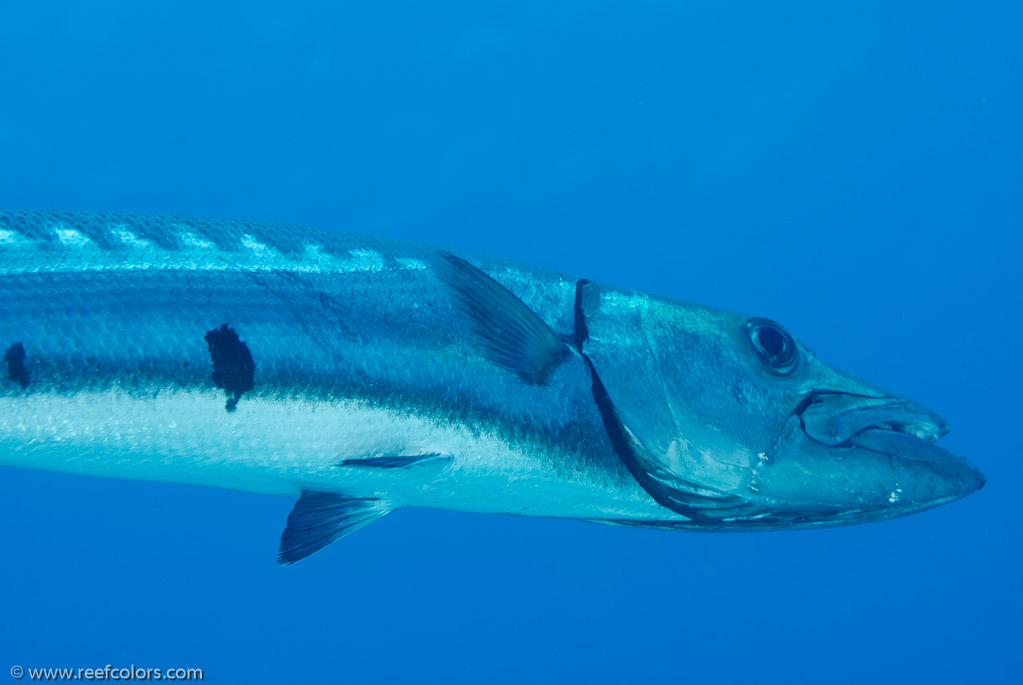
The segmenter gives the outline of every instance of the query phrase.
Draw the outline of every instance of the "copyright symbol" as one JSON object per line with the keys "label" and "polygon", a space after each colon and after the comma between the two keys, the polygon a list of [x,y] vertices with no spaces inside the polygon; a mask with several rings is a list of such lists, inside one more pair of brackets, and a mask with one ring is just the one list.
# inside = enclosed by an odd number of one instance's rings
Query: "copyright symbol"
{"label": "copyright symbol", "polygon": [[13,678],[18,679],[22,679],[24,675],[24,669],[20,666],[16,665],[10,668],[10,672]]}

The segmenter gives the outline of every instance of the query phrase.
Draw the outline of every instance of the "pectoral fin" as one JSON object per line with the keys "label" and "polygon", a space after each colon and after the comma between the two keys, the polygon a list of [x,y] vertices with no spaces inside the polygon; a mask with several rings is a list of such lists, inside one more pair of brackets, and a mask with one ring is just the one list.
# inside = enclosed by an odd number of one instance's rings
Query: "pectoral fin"
{"label": "pectoral fin", "polygon": [[437,466],[445,466],[453,460],[450,454],[435,453],[406,456],[387,456],[345,459],[337,466],[385,469],[409,469],[415,467],[430,465]]}
{"label": "pectoral fin", "polygon": [[304,491],[289,516],[286,528],[281,537],[277,562],[282,565],[289,565],[301,560],[336,540],[358,529],[390,512],[392,508],[388,503],[374,498],[354,498],[332,493]]}
{"label": "pectoral fin", "polygon": [[438,273],[451,292],[456,307],[467,315],[471,323],[472,341],[488,360],[514,373],[528,383],[539,385],[544,384],[558,365],[569,353],[567,346],[541,317],[528,307],[510,291],[491,277],[468,262],[447,252],[440,252]]}

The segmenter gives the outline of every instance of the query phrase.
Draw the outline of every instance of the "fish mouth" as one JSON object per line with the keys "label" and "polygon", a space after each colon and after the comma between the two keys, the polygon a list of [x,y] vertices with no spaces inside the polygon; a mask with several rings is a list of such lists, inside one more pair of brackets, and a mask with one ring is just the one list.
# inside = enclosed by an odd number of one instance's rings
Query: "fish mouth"
{"label": "fish mouth", "polygon": [[974,463],[936,443],[950,431],[947,422],[935,412],[907,399],[895,396],[871,396],[838,391],[813,391],[800,403],[795,412],[807,437],[827,448],[838,458],[854,458],[859,450],[886,456],[892,469],[900,474],[902,483],[893,494],[891,502],[906,510],[927,508],[963,497],[984,487],[986,477]]}
{"label": "fish mouth", "polygon": [[948,424],[941,416],[923,406],[900,397],[864,395],[840,391],[828,391],[814,390],[803,400],[794,412],[800,417],[805,432],[814,440],[826,446],[843,446],[853,440],[858,434],[868,431],[881,430],[908,435],[934,444],[949,432]]}

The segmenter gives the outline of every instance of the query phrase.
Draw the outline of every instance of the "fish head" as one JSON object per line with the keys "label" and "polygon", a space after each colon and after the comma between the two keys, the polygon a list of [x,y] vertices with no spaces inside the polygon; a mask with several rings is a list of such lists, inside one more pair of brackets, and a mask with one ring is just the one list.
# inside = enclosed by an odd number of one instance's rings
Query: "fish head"
{"label": "fish head", "polygon": [[829,366],[777,322],[596,284],[585,289],[579,301],[587,328],[583,352],[592,361],[596,396],[603,393],[609,408],[603,417],[618,451],[635,477],[658,502],[691,519],[696,527],[802,527],[858,523],[913,513],[962,497],[984,486],[984,476],[974,464],[937,444],[949,429],[942,417],[922,406]]}

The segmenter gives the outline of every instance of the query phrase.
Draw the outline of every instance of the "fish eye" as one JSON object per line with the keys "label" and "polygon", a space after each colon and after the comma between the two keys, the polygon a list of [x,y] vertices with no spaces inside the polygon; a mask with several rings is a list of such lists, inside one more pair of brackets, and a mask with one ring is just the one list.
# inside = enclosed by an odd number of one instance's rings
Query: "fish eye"
{"label": "fish eye", "polygon": [[751,344],[759,359],[771,371],[778,374],[788,374],[795,370],[798,364],[800,355],[797,343],[793,337],[786,329],[776,322],[763,318],[750,318],[746,324],[746,330]]}

